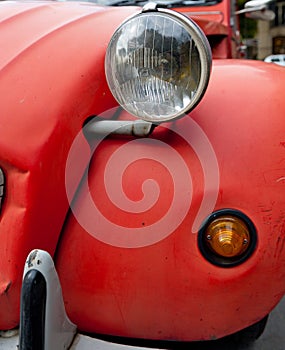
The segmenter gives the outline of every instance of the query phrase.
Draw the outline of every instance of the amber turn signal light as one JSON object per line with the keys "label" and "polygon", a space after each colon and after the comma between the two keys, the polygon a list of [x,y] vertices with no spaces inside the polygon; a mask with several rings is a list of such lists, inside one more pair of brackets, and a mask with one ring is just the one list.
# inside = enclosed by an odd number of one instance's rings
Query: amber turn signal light
{"label": "amber turn signal light", "polygon": [[245,252],[248,247],[250,243],[250,234],[248,229],[244,222],[240,219],[236,217],[232,216],[223,216],[219,218],[210,223],[205,232],[206,236],[206,241],[209,248],[215,253],[223,257],[233,257],[238,256]]}
{"label": "amber turn signal light", "polygon": [[214,213],[208,218],[199,232],[199,247],[204,256],[210,261],[217,265],[230,266],[237,265],[246,259],[252,252],[256,245],[256,236],[255,227],[248,217],[238,211],[226,209]]}

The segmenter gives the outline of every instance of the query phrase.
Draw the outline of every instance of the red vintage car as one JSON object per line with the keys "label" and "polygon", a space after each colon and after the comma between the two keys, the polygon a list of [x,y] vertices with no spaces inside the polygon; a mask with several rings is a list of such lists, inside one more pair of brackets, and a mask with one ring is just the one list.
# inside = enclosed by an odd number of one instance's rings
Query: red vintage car
{"label": "red vintage car", "polygon": [[[230,335],[253,340],[262,333],[268,315],[283,297],[285,289],[285,118],[285,100],[282,92],[285,82],[285,68],[256,61],[241,60],[237,13],[231,0],[160,0],[156,3],[130,0],[98,0],[98,2],[4,1],[0,3],[0,129],[0,309],[1,349],[7,350],[19,343],[20,350],[40,350],[83,349],[85,341],[99,350],[112,345],[95,339],[111,336],[123,342],[127,339],[188,342],[213,340]],[[266,17],[268,12],[263,2],[254,0],[242,11]]]}

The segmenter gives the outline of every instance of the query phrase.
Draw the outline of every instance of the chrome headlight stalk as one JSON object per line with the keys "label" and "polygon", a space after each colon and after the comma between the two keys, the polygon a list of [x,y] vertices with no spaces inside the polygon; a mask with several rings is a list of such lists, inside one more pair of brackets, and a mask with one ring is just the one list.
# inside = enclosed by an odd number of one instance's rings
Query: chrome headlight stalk
{"label": "chrome headlight stalk", "polygon": [[180,117],[194,108],[201,100],[208,85],[212,63],[211,50],[207,38],[197,24],[187,17],[175,11],[158,7],[152,4],[147,4],[140,13],[126,20],[113,34],[106,52],[105,65],[106,78],[112,94],[121,106],[130,113],[143,120],[154,123],[166,122]]}

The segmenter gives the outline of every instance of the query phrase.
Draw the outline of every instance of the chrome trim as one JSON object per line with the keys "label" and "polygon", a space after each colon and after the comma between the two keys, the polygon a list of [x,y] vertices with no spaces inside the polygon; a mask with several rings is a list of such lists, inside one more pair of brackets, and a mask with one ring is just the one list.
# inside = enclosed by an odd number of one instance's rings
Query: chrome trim
{"label": "chrome trim", "polygon": [[87,123],[84,128],[84,132],[89,136],[103,136],[116,135],[127,136],[142,137],[146,137],[150,135],[153,129],[153,125],[152,123],[140,120],[130,121],[103,120],[94,119]]}

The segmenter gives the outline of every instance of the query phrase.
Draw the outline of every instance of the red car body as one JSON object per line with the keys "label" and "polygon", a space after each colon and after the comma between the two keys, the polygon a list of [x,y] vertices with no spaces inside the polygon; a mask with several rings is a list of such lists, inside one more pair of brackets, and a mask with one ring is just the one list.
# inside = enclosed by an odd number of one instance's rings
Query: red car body
{"label": "red car body", "polygon": [[[216,339],[243,329],[263,319],[277,304],[285,292],[285,136],[285,102],[282,92],[285,81],[284,68],[262,62],[233,59],[239,55],[238,45],[231,45],[237,31],[230,26],[230,2],[225,0],[213,6],[192,8],[182,7],[177,10],[191,16],[200,26],[208,38],[212,48],[213,62],[209,86],[200,104],[184,118],[157,126],[146,142],[130,137],[109,137],[101,142],[93,153],[82,131],[83,126],[93,115],[104,119],[133,120],[132,116],[120,110],[107,85],[104,70],[105,52],[113,32],[127,17],[141,10],[136,7],[105,7],[87,3],[27,2],[4,2],[0,4],[0,97],[0,166],[4,175],[0,227],[0,329],[6,330],[18,327],[23,266],[31,249],[44,249],[53,256],[62,287],[67,314],[80,331],[135,338],[188,341]],[[235,210],[246,215],[256,228],[257,238],[255,249],[246,261],[231,267],[217,266],[206,259],[199,248],[197,232],[210,214],[225,209]],[[106,181],[130,200],[136,202],[150,201],[145,210],[134,211],[119,207],[109,197]],[[95,231],[91,235],[77,217],[84,210]],[[142,187],[143,182],[154,178],[159,188],[159,197],[154,196],[156,187]],[[109,222],[101,236],[102,221],[96,217],[98,209]],[[122,152],[126,167],[121,173],[121,161],[111,160]],[[178,186],[182,194],[180,202],[172,202]],[[96,205],[92,209],[86,201],[87,193]],[[177,166],[177,157],[183,161],[184,167]],[[83,174],[89,163],[88,176]]]}

